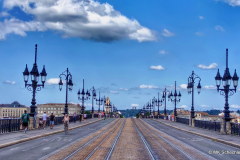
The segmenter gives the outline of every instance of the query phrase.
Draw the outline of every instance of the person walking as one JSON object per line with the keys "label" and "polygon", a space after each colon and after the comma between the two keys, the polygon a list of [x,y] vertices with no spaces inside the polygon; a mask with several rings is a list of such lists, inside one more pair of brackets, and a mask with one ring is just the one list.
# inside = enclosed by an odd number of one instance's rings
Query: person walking
{"label": "person walking", "polygon": [[24,112],[22,115],[21,119],[21,123],[24,128],[24,133],[26,133],[26,131],[28,128],[29,119],[29,115],[25,109]]}
{"label": "person walking", "polygon": [[67,132],[69,132],[69,122],[70,118],[69,118],[68,114],[65,114],[64,119],[62,120],[64,123],[64,129],[66,124],[67,126]]}
{"label": "person walking", "polygon": [[50,129],[54,129],[53,128],[55,117],[52,112],[49,118],[50,118]]}
{"label": "person walking", "polygon": [[38,129],[41,129],[42,128],[43,120],[42,122],[42,117],[40,117],[39,120],[39,124]]}
{"label": "person walking", "polygon": [[76,123],[76,112],[74,112],[73,117],[74,123]]}
{"label": "person walking", "polygon": [[84,122],[86,122],[87,115],[88,114],[84,113]]}
{"label": "person walking", "polygon": [[43,129],[45,129],[47,119],[47,115],[45,111],[43,115],[42,114],[43,120]]}
{"label": "person walking", "polygon": [[79,118],[81,124],[82,118],[82,114],[80,113]]}

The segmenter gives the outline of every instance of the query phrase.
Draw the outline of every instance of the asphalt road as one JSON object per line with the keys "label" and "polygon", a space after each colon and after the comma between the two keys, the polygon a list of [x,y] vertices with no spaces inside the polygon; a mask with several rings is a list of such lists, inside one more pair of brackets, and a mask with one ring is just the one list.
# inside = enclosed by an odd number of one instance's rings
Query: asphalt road
{"label": "asphalt road", "polygon": [[7,160],[32,160],[43,159],[51,154],[53,154],[65,147],[69,146],[72,143],[77,142],[77,140],[82,138],[90,134],[95,132],[105,126],[112,122],[112,121],[116,119],[106,119],[83,127],[72,130],[71,129],[67,135],[66,136],[64,132],[45,137],[40,138],[22,143],[11,146],[1,149],[0,150],[0,159]]}
{"label": "asphalt road", "polygon": [[[179,130],[173,128],[158,122],[151,120],[147,119],[143,119],[143,120],[157,129],[178,140],[190,146],[203,153],[219,160],[235,160],[240,159],[240,149],[214,141],[192,134]],[[231,151],[239,151],[238,152],[238,154],[232,154],[235,153]],[[230,151],[232,152],[230,153],[227,151]]]}

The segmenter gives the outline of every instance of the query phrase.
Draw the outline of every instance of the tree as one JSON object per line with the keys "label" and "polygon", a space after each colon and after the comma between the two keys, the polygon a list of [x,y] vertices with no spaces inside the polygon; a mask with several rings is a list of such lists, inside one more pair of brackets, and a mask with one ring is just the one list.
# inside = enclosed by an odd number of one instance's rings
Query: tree
{"label": "tree", "polygon": [[136,118],[139,118],[139,113],[137,113],[136,116]]}
{"label": "tree", "polygon": [[83,113],[87,114],[91,114],[91,112],[90,111],[86,111]]}

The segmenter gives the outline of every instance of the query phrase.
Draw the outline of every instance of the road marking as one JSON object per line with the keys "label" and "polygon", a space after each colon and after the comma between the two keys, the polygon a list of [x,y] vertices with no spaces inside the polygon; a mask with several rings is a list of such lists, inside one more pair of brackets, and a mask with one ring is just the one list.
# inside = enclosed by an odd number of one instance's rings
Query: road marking
{"label": "road marking", "polygon": [[72,139],[68,140],[71,141],[72,141]]}
{"label": "road marking", "polygon": [[11,149],[9,150],[15,150],[19,148],[20,147],[16,147]]}
{"label": "road marking", "polygon": [[42,150],[46,150],[51,148],[49,147],[45,147],[47,148],[43,148]]}

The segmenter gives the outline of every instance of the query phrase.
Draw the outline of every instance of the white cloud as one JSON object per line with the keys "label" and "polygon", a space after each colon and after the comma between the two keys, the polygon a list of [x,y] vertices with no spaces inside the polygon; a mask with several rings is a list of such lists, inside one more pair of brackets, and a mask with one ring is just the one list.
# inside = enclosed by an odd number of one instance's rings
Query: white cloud
{"label": "white cloud", "polygon": [[[51,78],[47,80],[46,80],[45,84],[48,85],[58,85],[58,84],[60,80],[60,78]],[[67,81],[63,80],[61,81],[64,83]]]}
{"label": "white cloud", "polygon": [[174,33],[169,31],[166,29],[165,28],[162,32],[162,35],[166,37],[171,37],[175,35]]}
{"label": "white cloud", "polygon": [[236,104],[232,104],[234,105],[230,105],[230,108],[240,108],[240,106]]}
{"label": "white cloud", "polygon": [[6,17],[10,15],[6,12],[1,12],[0,15],[0,17]]}
{"label": "white cloud", "polygon": [[204,17],[203,16],[199,16],[199,19],[204,19]]}
{"label": "white cloud", "polygon": [[188,106],[186,105],[182,105],[178,107],[176,108],[188,108]]}
{"label": "white cloud", "polygon": [[[93,0],[43,0],[39,1],[35,0],[5,0],[3,4],[4,8],[10,10],[15,7],[19,7],[22,11],[29,15],[33,16],[34,20],[32,21],[26,22],[19,20],[14,19],[14,23],[10,20],[6,20],[0,24],[1,28],[1,35],[0,39],[5,39],[5,35],[12,33],[17,34],[22,36],[26,36],[25,32],[30,31],[43,31],[48,30],[57,31],[57,33],[61,34],[63,38],[74,37],[78,37],[84,39],[97,41],[106,42],[114,41],[124,39],[138,40],[139,42],[148,41],[156,41],[157,39],[155,35],[155,32],[145,27],[140,25],[138,21],[134,19],[130,19],[123,15],[118,11],[115,10],[111,4],[105,3],[101,3],[97,1]],[[29,4],[33,4],[34,7],[30,7]]]}
{"label": "white cloud", "polygon": [[153,70],[165,70],[165,68],[160,65],[156,66],[151,66],[150,69]]}
{"label": "white cloud", "polygon": [[187,84],[182,84],[180,85],[179,86],[183,89],[187,89]]}
{"label": "white cloud", "polygon": [[116,94],[120,94],[119,93],[118,91],[110,91],[110,93]]}
{"label": "white cloud", "polygon": [[215,25],[215,30],[224,32],[225,31],[223,27],[218,25],[216,27]]}
{"label": "white cloud", "polygon": [[240,6],[240,0],[224,0],[224,2],[229,4],[230,5],[234,7],[235,6]]}
{"label": "white cloud", "polygon": [[130,89],[124,88],[119,88],[119,90],[129,91],[128,90]]}
{"label": "white cloud", "polygon": [[206,105],[199,105],[204,108],[208,108],[210,106]]}
{"label": "white cloud", "polygon": [[131,104],[132,107],[138,107],[140,105],[136,104]]}
{"label": "white cloud", "polygon": [[159,51],[160,54],[167,54],[168,52],[164,50]]}
{"label": "white cloud", "polygon": [[204,36],[205,35],[201,32],[196,32],[195,34],[200,37]]}
{"label": "white cloud", "polygon": [[207,70],[212,69],[217,69],[218,65],[217,63],[213,63],[208,66],[206,66],[202,64],[197,65],[198,68],[203,69],[209,69]]}
{"label": "white cloud", "polygon": [[155,89],[159,88],[159,87],[152,85],[140,85],[139,88],[144,89]]}
{"label": "white cloud", "polygon": [[2,84],[8,84],[15,85],[17,83],[15,81],[11,81],[7,80],[2,82],[4,83]]}
{"label": "white cloud", "polygon": [[207,85],[202,87],[204,89],[217,89],[216,86],[212,85]]}

